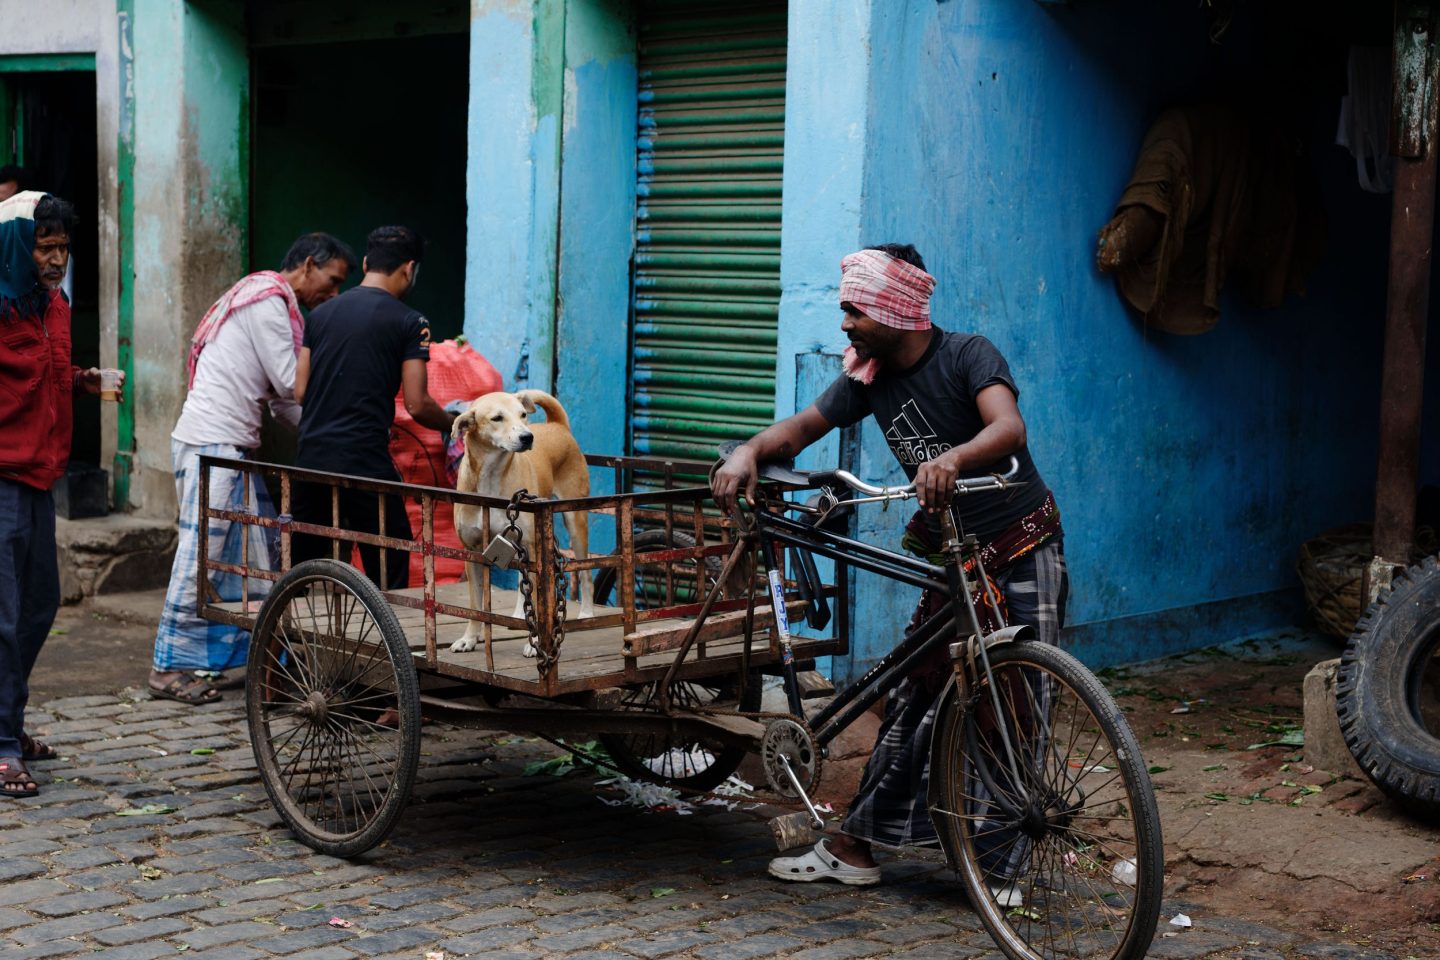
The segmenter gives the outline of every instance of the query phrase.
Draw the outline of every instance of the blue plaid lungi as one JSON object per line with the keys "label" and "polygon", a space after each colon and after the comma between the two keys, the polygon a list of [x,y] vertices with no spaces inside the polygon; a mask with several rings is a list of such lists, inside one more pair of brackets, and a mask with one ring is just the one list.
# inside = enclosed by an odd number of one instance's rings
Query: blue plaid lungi
{"label": "blue plaid lungi", "polygon": [[[221,671],[245,664],[250,633],[231,625],[212,622],[198,616],[197,576],[199,556],[199,531],[200,455],[248,459],[248,451],[226,444],[191,445],[172,439],[172,458],[179,509],[178,541],[166,598],[155,641],[153,666],[156,671],[196,670]],[[272,529],[211,518],[207,529],[209,559],[238,564],[242,562],[242,538],[249,532],[248,564],[253,568],[274,569],[273,561],[278,555]],[[259,516],[274,516],[274,510],[260,477],[250,473],[248,499],[244,473],[211,468],[208,504],[213,508],[247,512]],[[221,601],[239,601],[242,597],[242,579],[232,573],[212,573],[210,580]],[[248,597],[255,601],[269,594],[269,581],[248,579]]]}
{"label": "blue plaid lungi", "polygon": [[[928,810],[930,747],[946,675],[923,671],[906,678],[891,692],[875,747],[863,773],[861,784],[840,830],[848,835],[888,847],[938,845],[939,841]],[[1059,646],[1069,582],[1060,538],[1048,541],[1007,568],[990,576],[1004,594],[1010,625],[1027,624],[1035,628],[1039,641]],[[912,625],[924,616],[926,600],[923,596]]]}

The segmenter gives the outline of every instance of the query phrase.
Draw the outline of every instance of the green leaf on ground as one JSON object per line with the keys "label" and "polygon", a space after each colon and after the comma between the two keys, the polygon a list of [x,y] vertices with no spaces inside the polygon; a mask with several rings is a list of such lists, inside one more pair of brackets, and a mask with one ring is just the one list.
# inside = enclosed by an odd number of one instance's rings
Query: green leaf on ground
{"label": "green leaf on ground", "polygon": [[212,748],[195,748],[190,751],[191,755],[204,756],[213,755],[216,751]]}
{"label": "green leaf on ground", "polygon": [[540,774],[558,777],[563,776],[575,769],[575,765],[571,762],[573,758],[569,755],[557,757],[547,760],[530,762],[524,769],[523,774],[528,777]]}
{"label": "green leaf on ground", "polygon": [[172,813],[176,812],[178,808],[158,803],[152,803],[137,808],[133,808],[117,811],[116,815],[122,816],[160,815]]}
{"label": "green leaf on ground", "polygon": [[1221,792],[1205,793],[1205,799],[1221,802],[1228,802],[1230,798],[1227,793]]}
{"label": "green leaf on ground", "polygon": [[1283,746],[1296,747],[1304,745],[1304,729],[1292,729],[1287,731],[1278,739],[1252,744],[1246,747],[1246,750],[1254,750],[1272,746]]}
{"label": "green leaf on ground", "polygon": [[1165,772],[1171,769],[1170,767],[1156,765],[1149,767],[1148,772],[1149,774],[1153,775]]}
{"label": "green leaf on ground", "polygon": [[1225,769],[1225,764],[1221,763],[1217,763],[1203,767],[1201,772],[1212,772]]}
{"label": "green leaf on ground", "polygon": [[672,895],[677,892],[674,888],[664,887],[653,887],[650,892],[651,898],[661,898]]}

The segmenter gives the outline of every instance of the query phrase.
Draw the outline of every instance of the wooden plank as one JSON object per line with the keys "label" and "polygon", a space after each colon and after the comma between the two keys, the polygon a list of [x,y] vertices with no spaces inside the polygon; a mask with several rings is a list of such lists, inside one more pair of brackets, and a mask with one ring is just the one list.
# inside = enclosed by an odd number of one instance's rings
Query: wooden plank
{"label": "wooden plank", "polygon": [[[624,639],[624,649],[627,656],[636,656],[676,649],[683,645],[694,621],[686,621],[676,625],[660,626],[627,634]],[[742,610],[729,613],[708,616],[700,629],[697,641],[706,642],[743,633],[747,612]],[[792,621],[801,616],[808,605],[807,601],[787,601],[787,610]],[[769,611],[769,607],[757,605],[757,611]],[[768,630],[768,621],[764,621],[764,628]]]}

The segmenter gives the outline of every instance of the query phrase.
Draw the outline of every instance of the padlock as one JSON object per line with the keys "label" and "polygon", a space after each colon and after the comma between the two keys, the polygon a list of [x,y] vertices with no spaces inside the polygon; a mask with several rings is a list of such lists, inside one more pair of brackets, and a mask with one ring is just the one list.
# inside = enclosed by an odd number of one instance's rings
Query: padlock
{"label": "padlock", "polygon": [[516,528],[508,527],[505,531],[495,537],[483,552],[482,556],[486,562],[501,569],[511,569],[520,551],[519,546],[506,535]]}

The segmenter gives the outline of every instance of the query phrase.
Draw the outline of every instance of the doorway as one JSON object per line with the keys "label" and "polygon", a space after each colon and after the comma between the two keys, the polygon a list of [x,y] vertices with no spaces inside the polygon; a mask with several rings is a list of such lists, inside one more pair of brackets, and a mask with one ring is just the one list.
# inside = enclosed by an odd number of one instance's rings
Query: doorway
{"label": "doorway", "polygon": [[462,332],[465,274],[468,71],[469,35],[449,34],[395,39],[346,41],[261,48],[253,51],[250,269],[275,269],[297,235],[316,230],[335,234],[363,257],[366,234],[378,225],[404,224],[419,230],[429,242],[421,280],[407,301],[428,318],[437,340]]}
{"label": "doorway", "polygon": [[[25,170],[24,188],[52,194],[73,203],[77,220],[71,243],[71,266],[66,287],[72,307],[72,363],[84,368],[100,365],[99,297],[99,195],[96,84],[94,69],[35,70],[37,57],[23,57],[24,71],[10,71],[5,57],[0,57],[0,134],[0,165],[17,164]],[[74,397],[74,425],[71,452],[72,469],[99,468],[101,451],[101,421],[99,397],[83,394]]]}

